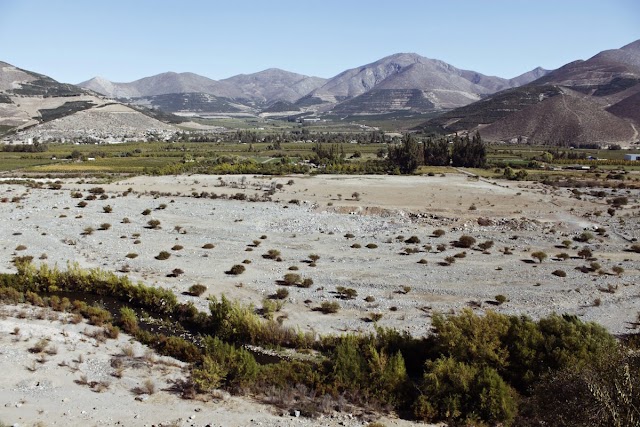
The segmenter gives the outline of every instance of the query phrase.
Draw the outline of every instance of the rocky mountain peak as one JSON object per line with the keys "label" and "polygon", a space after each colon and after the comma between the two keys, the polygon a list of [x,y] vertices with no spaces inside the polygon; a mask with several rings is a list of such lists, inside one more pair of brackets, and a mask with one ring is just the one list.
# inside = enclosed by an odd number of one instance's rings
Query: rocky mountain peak
{"label": "rocky mountain peak", "polygon": [[640,54],[640,39],[621,47],[620,50],[629,51],[635,52]]}

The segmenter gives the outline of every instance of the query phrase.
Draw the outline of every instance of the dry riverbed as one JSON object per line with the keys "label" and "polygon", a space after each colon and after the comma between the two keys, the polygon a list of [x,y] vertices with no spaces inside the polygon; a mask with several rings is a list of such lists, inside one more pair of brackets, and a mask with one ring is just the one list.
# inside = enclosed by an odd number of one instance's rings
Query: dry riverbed
{"label": "dry riverbed", "polygon": [[[575,314],[585,321],[598,321],[615,334],[629,333],[640,310],[640,255],[627,251],[638,229],[638,191],[627,194],[630,202],[610,218],[605,200],[587,197],[578,198],[568,189],[553,190],[533,183],[489,182],[453,175],[429,177],[352,176],[284,177],[224,176],[187,176],[137,177],[110,184],[65,180],[61,189],[28,189],[20,185],[0,184],[0,217],[0,270],[15,271],[11,261],[16,256],[33,256],[36,264],[43,262],[65,269],[67,262],[119,272],[150,285],[166,287],[206,311],[206,296],[223,294],[258,308],[282,286],[289,292],[281,311],[274,314],[286,325],[321,334],[374,331],[371,319],[379,317],[378,324],[422,335],[428,333],[433,312],[458,312],[468,306],[480,312],[490,309],[509,314],[525,314],[537,318],[554,312]],[[314,282],[309,287],[283,286],[284,275],[297,274]],[[208,289],[200,298],[182,294],[194,283],[204,284]],[[474,236],[477,244],[468,249],[452,246],[462,235]],[[338,302],[338,313],[326,315],[316,309],[324,302]],[[78,206],[94,187],[103,187],[106,195]],[[273,202],[221,199],[221,195],[260,200],[271,189]],[[586,243],[572,240],[585,231],[595,236]],[[181,415],[162,420],[185,418],[193,408],[180,404]],[[586,260],[576,254],[587,246],[595,259]],[[233,265],[244,265],[245,271],[239,275],[227,274]],[[263,257],[270,249],[279,251],[280,261]],[[235,424],[217,421],[210,425],[253,425],[243,418]],[[543,251],[548,257],[540,263],[530,255]],[[4,343],[13,324],[4,322]],[[125,393],[133,408],[143,405]],[[504,295],[507,301],[499,306],[495,296]],[[492,242],[486,250],[479,249],[477,243]],[[162,250],[170,255],[165,260],[156,259]],[[157,229],[148,226],[150,220],[160,221]],[[338,288],[353,290],[349,299]],[[434,237],[434,230],[444,230],[444,236]],[[420,243],[404,242],[415,235]],[[77,190],[84,198],[71,198]],[[561,269],[566,277],[552,274]],[[248,403],[238,400],[236,409]],[[555,257],[566,252],[568,259]],[[13,318],[16,325],[26,321]],[[309,255],[320,257],[314,263]]]}

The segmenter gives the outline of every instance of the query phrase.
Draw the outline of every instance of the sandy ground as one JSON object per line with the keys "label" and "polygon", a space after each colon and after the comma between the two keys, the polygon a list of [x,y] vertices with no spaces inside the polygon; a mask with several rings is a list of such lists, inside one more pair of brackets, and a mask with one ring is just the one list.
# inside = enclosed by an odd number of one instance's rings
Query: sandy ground
{"label": "sandy ground", "polygon": [[[28,189],[19,185],[0,184],[0,218],[0,270],[15,271],[11,261],[16,256],[31,255],[36,263],[44,262],[64,268],[68,261],[112,271],[128,270],[128,275],[149,285],[166,287],[206,311],[206,296],[223,294],[258,307],[281,286],[278,282],[289,272],[313,279],[311,288],[291,287],[280,315],[285,325],[319,333],[370,332],[375,325],[367,319],[374,313],[383,315],[378,325],[405,330],[417,336],[428,333],[432,312],[457,312],[468,306],[479,312],[490,309],[509,314],[525,314],[537,318],[554,312],[575,314],[585,321],[597,321],[616,334],[631,332],[640,308],[640,255],[627,251],[638,230],[638,192],[624,192],[630,203],[610,218],[605,200],[583,196],[579,199],[568,189],[551,190],[533,183],[485,182],[454,174],[442,177],[338,176],[300,177],[194,176],[137,177],[111,184],[68,180],[60,190]],[[271,187],[277,188],[272,202],[255,202],[192,197],[203,192],[260,198]],[[494,241],[489,251],[455,248],[450,243],[466,233],[479,242]],[[101,186],[107,191],[107,199],[88,201],[86,208],[76,206],[83,199],[71,198],[72,190],[87,196],[90,188]],[[559,247],[562,241],[602,226],[607,231],[586,243],[572,242],[567,249]],[[337,314],[324,315],[314,309],[324,301],[337,301],[341,307]],[[207,285],[207,292],[200,298],[182,295],[194,282]],[[121,407],[134,414],[138,404],[125,388]],[[189,403],[174,417],[165,418],[165,414],[150,423],[185,418],[194,407]],[[353,288],[358,294],[353,300],[340,299],[336,287]],[[249,414],[264,409],[243,409],[247,401],[239,400],[227,409]],[[582,260],[576,253],[587,245],[598,261]],[[270,248],[281,251],[281,263],[262,257]],[[237,277],[226,273],[235,264],[243,264],[247,270]],[[543,263],[534,262],[530,253],[543,250],[549,256]],[[599,262],[602,273],[575,270]],[[467,253],[448,266],[441,265],[446,257]],[[495,295],[506,295],[508,302],[495,306]],[[150,219],[160,220],[160,229],[147,228]],[[402,241],[415,234],[421,243],[409,244]],[[155,259],[161,250],[171,254],[168,260]],[[308,261],[311,253],[320,256],[314,268]],[[218,423],[222,425],[254,425],[241,417],[236,424]],[[167,277],[177,267],[185,272],[177,277]],[[625,269],[621,276],[611,273],[615,265]],[[565,261],[554,256],[562,251],[571,256]],[[432,235],[436,228],[447,233],[438,239]],[[563,279],[552,274],[557,269],[567,272]],[[82,235],[87,226],[96,230],[90,235]],[[18,394],[3,401],[20,401]],[[103,223],[111,224],[107,230],[98,230]],[[216,247],[204,250],[205,243],[212,243]],[[113,212],[103,211],[108,204]]]}
{"label": "sandy ground", "polygon": [[[196,282],[209,287],[203,298],[184,297],[206,310],[206,296],[223,294],[260,307],[264,298],[274,295],[284,274],[296,273],[314,280],[310,289],[291,287],[283,312],[286,324],[321,333],[373,330],[373,324],[362,320],[374,312],[383,314],[380,325],[404,329],[418,336],[428,332],[431,311],[457,311],[471,304],[508,313],[525,313],[537,318],[553,312],[578,314],[583,319],[601,322],[614,333],[625,333],[640,310],[638,254],[624,251],[630,244],[611,230],[618,230],[622,236],[634,235],[638,214],[633,201],[617,215],[625,218],[625,227],[616,222],[604,224],[609,237],[596,237],[588,245],[606,273],[616,264],[624,268],[623,275],[583,273],[575,268],[591,264],[575,255],[585,244],[574,242],[568,250],[557,247],[561,242],[611,219],[584,215],[595,210],[606,211],[605,203],[572,198],[568,189],[553,193],[531,184],[494,184],[454,175],[443,177],[315,177],[255,178],[200,176],[139,177],[105,186],[109,199],[89,201],[85,208],[78,207],[70,191],[82,191],[84,196],[97,184],[68,182],[62,190],[29,190],[19,186],[0,185],[0,198],[24,195],[20,203],[0,203],[0,214],[7,224],[0,231],[0,268],[12,272],[11,258],[29,254],[39,261],[65,268],[68,261],[109,270],[128,270],[131,277],[152,285],[168,287],[180,295]],[[274,197],[280,203],[194,198],[190,194],[203,192],[253,195],[276,184],[283,184]],[[449,243],[466,233],[481,241],[493,240],[494,244],[487,254],[479,250],[453,248]],[[312,310],[324,301],[338,301],[341,311],[331,317]],[[338,286],[356,289],[358,297],[341,301],[335,291]],[[270,248],[281,251],[282,263],[262,257]],[[234,265],[244,263],[246,271],[238,277],[225,273]],[[533,251],[544,251],[550,258],[539,264],[530,257]],[[418,245],[407,244],[396,237],[416,235],[422,242]],[[510,302],[498,307],[490,304],[498,294],[506,295]],[[467,252],[451,266],[440,265],[446,257]],[[145,226],[150,219],[160,220],[161,228],[153,231]],[[316,268],[309,265],[309,254],[320,255]],[[573,257],[561,262],[553,256],[564,251]],[[441,239],[431,236],[437,227],[447,231]],[[172,254],[164,261],[155,259],[161,250]],[[558,268],[566,272],[565,279],[550,274]],[[494,225],[480,226],[477,218],[490,219]],[[175,268],[185,272],[178,277],[167,277]],[[87,226],[96,230],[90,235],[82,235]],[[98,230],[103,222],[112,225],[108,230]],[[412,287],[408,294],[399,292],[404,285]],[[618,289],[614,293],[602,292],[611,286]],[[420,252],[404,255],[407,247]],[[134,192],[125,197],[121,194],[131,187]],[[112,206],[112,213],[103,213],[106,205]],[[206,243],[213,243],[214,249],[202,249]],[[444,253],[437,250],[439,243],[446,246]],[[359,200],[352,199],[353,192],[359,192]],[[289,203],[293,198],[301,201],[300,205]],[[509,246],[512,256],[501,252]],[[376,244],[376,249],[366,249],[367,244]],[[360,249],[350,247],[358,242]]]}

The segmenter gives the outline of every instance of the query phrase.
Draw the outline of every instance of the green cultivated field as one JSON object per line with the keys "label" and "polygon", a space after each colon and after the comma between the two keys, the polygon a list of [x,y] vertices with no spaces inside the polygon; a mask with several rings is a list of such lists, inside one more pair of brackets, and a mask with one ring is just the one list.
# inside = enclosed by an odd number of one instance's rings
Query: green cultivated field
{"label": "green cultivated field", "polygon": [[69,161],[51,163],[46,165],[36,166],[29,168],[30,172],[53,173],[90,173],[94,172],[107,173],[124,173],[139,174],[144,172],[146,168],[152,168],[165,166],[180,161],[180,157],[168,157],[116,157],[98,158],[94,161],[73,162]]}
{"label": "green cultivated field", "polygon": [[[50,173],[63,174],[67,173],[102,174],[106,173],[123,174],[138,174],[162,171],[166,173],[180,173],[213,169],[200,169],[198,165],[227,163],[231,165],[248,161],[258,165],[289,165],[315,156],[314,143],[281,143],[278,149],[267,143],[207,142],[137,142],[120,144],[100,145],[49,144],[47,151],[35,153],[7,152],[0,151],[0,172],[46,174]],[[591,177],[599,171],[605,174],[612,170],[624,170],[631,173],[627,179],[638,179],[636,174],[640,171],[640,162],[623,162],[624,150],[597,150],[581,149],[561,151],[602,159],[598,161],[582,159],[563,159],[552,162],[553,169],[564,168],[560,170],[544,170],[534,161],[547,151],[553,151],[552,147],[520,145],[488,145],[487,150],[487,168],[468,170],[484,178],[497,178],[501,176],[506,165],[516,170],[521,168],[527,170],[529,179]],[[327,171],[341,173],[366,173],[367,169],[357,167],[371,161],[379,161],[377,154],[381,149],[386,150],[390,144],[353,143],[327,144],[322,147],[334,147],[344,152],[345,167]],[[430,174],[453,173],[452,168],[421,166],[415,173]],[[597,170],[585,171],[563,169],[572,165],[588,166]],[[237,170],[238,173],[260,173],[260,168]],[[234,170],[232,166],[220,173],[228,173]],[[386,169],[382,166],[376,173]],[[310,138],[318,134],[311,133]]]}
{"label": "green cultivated field", "polygon": [[[47,159],[47,160],[35,158],[16,158],[5,156],[0,155],[0,171],[8,171],[23,170],[27,170],[39,165],[46,165],[52,163],[52,161]],[[8,154],[6,153],[0,153],[1,154]]]}

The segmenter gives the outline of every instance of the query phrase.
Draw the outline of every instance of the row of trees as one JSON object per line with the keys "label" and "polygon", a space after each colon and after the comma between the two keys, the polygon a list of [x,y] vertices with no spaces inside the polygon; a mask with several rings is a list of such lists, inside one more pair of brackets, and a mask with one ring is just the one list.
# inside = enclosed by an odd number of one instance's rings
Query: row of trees
{"label": "row of trees", "polygon": [[2,144],[2,151],[7,152],[18,152],[33,153],[46,152],[48,149],[48,145],[45,143],[40,143],[37,138],[34,138],[33,144],[18,144],[14,145],[10,144]]}
{"label": "row of trees", "polygon": [[420,165],[439,166],[472,167],[478,168],[486,165],[486,147],[477,131],[471,139],[466,134],[463,138],[457,135],[452,138],[444,137],[430,138],[420,144],[411,133],[406,135],[400,145],[390,148],[388,158],[391,165],[397,167],[401,173],[413,173]]}
{"label": "row of trees", "polygon": [[382,131],[362,132],[358,133],[342,132],[313,132],[306,128],[302,128],[289,131],[277,132],[262,132],[251,130],[239,130],[222,134],[213,132],[207,133],[202,132],[198,133],[177,132],[171,140],[173,142],[237,142],[250,144],[257,143],[266,143],[276,146],[283,143],[290,143],[309,140],[319,143],[332,143],[336,144],[347,143],[354,140],[361,144],[372,143],[388,143],[393,141],[393,138],[387,135]]}

